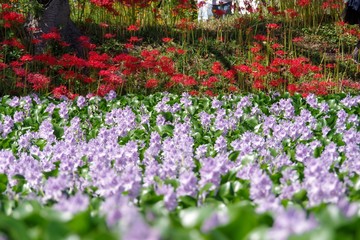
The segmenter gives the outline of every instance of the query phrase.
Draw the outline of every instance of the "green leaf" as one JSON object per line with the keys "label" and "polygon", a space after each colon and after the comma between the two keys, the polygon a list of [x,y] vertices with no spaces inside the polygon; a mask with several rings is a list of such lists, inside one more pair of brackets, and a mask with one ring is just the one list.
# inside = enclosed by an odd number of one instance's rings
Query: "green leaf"
{"label": "green leaf", "polygon": [[28,232],[24,223],[8,216],[6,216],[0,213],[0,232],[4,233],[6,235],[11,239],[27,240],[30,239],[29,236]]}
{"label": "green leaf", "polygon": [[54,134],[58,140],[62,138],[60,137],[62,137],[64,133],[64,129],[57,124],[53,124]]}
{"label": "green leaf", "polygon": [[8,180],[7,175],[5,174],[0,174],[0,193],[4,192],[7,188]]}
{"label": "green leaf", "polygon": [[240,151],[233,151],[233,152],[229,154],[229,160],[233,161],[234,163],[236,161],[240,153]]}

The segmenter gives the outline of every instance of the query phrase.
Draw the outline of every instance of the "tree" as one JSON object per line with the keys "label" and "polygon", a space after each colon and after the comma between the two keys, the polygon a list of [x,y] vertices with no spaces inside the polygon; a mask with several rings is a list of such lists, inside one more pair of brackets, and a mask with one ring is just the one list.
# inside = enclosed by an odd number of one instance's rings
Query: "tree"
{"label": "tree", "polygon": [[86,58],[87,54],[86,48],[82,45],[78,38],[83,36],[70,17],[70,9],[69,0],[37,0],[42,6],[38,14],[29,17],[26,26],[29,30],[32,39],[41,40],[34,44],[34,48],[35,54],[39,54],[44,52],[47,43],[46,39],[42,38],[43,34],[52,33],[54,30],[59,31],[62,40],[69,44],[76,52],[79,57]]}

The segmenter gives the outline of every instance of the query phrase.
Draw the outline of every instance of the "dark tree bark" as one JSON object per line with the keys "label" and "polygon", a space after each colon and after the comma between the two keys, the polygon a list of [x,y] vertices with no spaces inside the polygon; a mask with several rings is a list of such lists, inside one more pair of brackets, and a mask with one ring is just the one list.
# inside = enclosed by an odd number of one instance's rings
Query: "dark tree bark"
{"label": "dark tree bark", "polygon": [[41,40],[39,43],[35,44],[34,48],[35,54],[38,54],[44,52],[47,43],[46,40],[41,39],[41,35],[44,33],[49,33],[56,29],[58,30],[61,36],[63,41],[67,42],[76,52],[79,57],[86,58],[86,50],[78,40],[82,34],[71,19],[70,16],[70,9],[69,0],[36,0],[43,5],[43,9],[39,15],[40,16],[30,16],[26,26],[36,30],[31,33],[33,39],[37,39]]}

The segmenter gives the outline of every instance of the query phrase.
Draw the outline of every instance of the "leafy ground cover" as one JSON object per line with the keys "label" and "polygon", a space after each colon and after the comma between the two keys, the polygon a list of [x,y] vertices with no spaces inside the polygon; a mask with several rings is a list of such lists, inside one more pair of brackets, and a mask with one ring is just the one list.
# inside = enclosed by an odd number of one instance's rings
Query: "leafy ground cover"
{"label": "leafy ground cover", "polygon": [[131,95],[116,97],[115,92],[111,92],[104,98],[94,97],[90,98],[78,97],[75,101],[51,99],[34,95],[22,97],[2,96],[0,107],[0,160],[0,228],[3,238],[20,239],[86,239],[222,239],[359,239],[359,180],[360,138],[359,127],[360,96],[340,94],[318,97],[312,94],[304,98],[298,94],[292,96],[275,94],[222,95],[215,98],[159,93],[148,96]]}

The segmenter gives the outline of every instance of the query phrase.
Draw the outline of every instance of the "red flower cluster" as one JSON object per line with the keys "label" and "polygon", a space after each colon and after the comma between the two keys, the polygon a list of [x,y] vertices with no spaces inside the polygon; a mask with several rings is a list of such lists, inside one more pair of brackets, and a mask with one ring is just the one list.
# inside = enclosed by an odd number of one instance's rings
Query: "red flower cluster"
{"label": "red flower cluster", "polygon": [[42,89],[47,88],[50,82],[50,79],[44,75],[37,73],[29,73],[27,76],[27,81],[32,84],[32,86],[33,90],[37,91]]}

